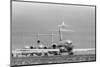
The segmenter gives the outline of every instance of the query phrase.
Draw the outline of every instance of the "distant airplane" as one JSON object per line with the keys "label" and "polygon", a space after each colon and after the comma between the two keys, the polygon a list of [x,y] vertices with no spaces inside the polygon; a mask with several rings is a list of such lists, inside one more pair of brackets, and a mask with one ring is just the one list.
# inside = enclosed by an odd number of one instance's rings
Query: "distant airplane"
{"label": "distant airplane", "polygon": [[61,42],[62,40],[62,31],[69,32],[73,32],[73,30],[68,30],[65,28],[70,26],[68,24],[67,26],[64,22],[64,20],[61,25],[58,25],[59,31],[58,29],[59,33],[59,37]]}
{"label": "distant airplane", "polygon": [[64,20],[61,25],[58,25],[58,30],[53,30],[51,31],[55,31],[59,32],[59,37],[61,42],[62,40],[62,32],[75,32],[75,31],[67,29],[65,29],[71,25],[66,25],[64,22]]}
{"label": "distant airplane", "polygon": [[64,22],[64,20],[61,25],[58,25],[58,27],[64,27],[62,28],[68,27],[71,25],[66,25]]}

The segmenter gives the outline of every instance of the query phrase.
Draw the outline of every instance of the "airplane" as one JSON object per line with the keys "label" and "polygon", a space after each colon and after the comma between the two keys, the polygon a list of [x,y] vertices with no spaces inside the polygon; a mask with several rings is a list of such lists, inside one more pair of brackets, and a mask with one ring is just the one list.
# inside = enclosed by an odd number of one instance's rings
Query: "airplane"
{"label": "airplane", "polygon": [[[58,55],[62,55],[64,53],[68,54],[66,55],[80,54],[91,53],[92,50],[92,53],[95,52],[95,48],[90,48],[80,49],[76,48],[78,49],[73,49],[72,41],[70,40],[62,40],[64,41],[60,41],[57,45],[56,43],[52,43],[51,46],[44,46],[43,44],[39,44],[38,47],[34,48],[34,46],[25,46],[25,48],[21,49],[17,49],[13,51],[12,52],[14,56],[15,54],[15,58],[17,56],[45,56],[45,55],[49,56],[53,55],[51,56]],[[32,47],[32,48],[31,49],[31,47]],[[45,47],[46,47],[46,48],[45,49]]]}
{"label": "airplane", "polygon": [[[23,55],[27,56],[31,55],[32,56],[36,55],[34,56],[42,56],[49,55],[47,56],[53,55],[51,56],[58,55],[59,55],[63,53],[63,52],[67,52],[68,55],[71,51],[68,51],[68,49],[66,47],[70,46],[68,45],[67,44],[72,44],[72,41],[68,40],[64,41],[63,40],[61,45],[61,43],[59,44],[53,43],[49,46],[45,46],[42,44],[41,43],[41,42],[36,43],[38,44],[38,47],[33,48],[35,47],[33,46],[24,46],[26,47],[21,49],[17,49],[13,51],[12,52],[13,56],[16,56],[14,57],[19,56],[23,56]],[[70,48],[72,48],[71,46]],[[65,44],[65,43],[66,43],[66,44]]]}
{"label": "airplane", "polygon": [[58,25],[58,28],[60,41],[62,41],[62,31],[67,32],[75,32],[72,30],[68,30],[65,28],[70,26],[68,24],[67,26],[64,22],[64,20],[61,25]]}
{"label": "airplane", "polygon": [[60,27],[65,28],[70,26],[71,25],[66,25],[64,21],[63,21],[61,25],[58,25],[58,27]]}

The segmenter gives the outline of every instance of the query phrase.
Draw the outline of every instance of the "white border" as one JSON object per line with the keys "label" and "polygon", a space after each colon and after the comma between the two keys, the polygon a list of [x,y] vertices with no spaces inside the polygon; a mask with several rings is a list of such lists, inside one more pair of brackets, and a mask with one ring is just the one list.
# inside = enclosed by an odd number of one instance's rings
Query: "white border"
{"label": "white border", "polygon": [[[0,67],[9,67],[10,61],[10,0],[0,0]],[[54,66],[59,67],[67,67],[65,66],[70,67],[76,67],[74,66],[81,67],[79,66],[84,67],[86,66],[87,67],[87,66],[92,67],[99,67],[100,61],[100,51],[99,53],[100,49],[100,38],[99,40],[100,34],[99,36],[100,32],[100,29],[99,31],[100,27],[99,24],[100,26],[100,0],[32,0],[34,1],[49,2],[65,3],[80,4],[81,4],[96,5],[97,7],[97,62],[92,62],[78,63],[74,63],[64,64],[60,64],[46,65],[39,65],[37,66],[44,67],[56,67]],[[28,66],[26,67],[30,67],[32,66]]]}

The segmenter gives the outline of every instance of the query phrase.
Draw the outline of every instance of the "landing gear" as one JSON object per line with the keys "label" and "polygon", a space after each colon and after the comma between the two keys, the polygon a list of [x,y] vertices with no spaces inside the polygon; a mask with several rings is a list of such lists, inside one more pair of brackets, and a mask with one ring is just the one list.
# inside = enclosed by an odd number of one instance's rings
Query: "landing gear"
{"label": "landing gear", "polygon": [[41,56],[43,54],[41,53],[36,53],[37,56]]}
{"label": "landing gear", "polygon": [[69,52],[69,55],[74,55],[74,53],[73,52]]}
{"label": "landing gear", "polygon": [[11,54],[12,57],[15,55]]}
{"label": "landing gear", "polygon": [[44,56],[48,56],[48,53],[44,53]]}
{"label": "landing gear", "polygon": [[59,55],[61,53],[54,51],[56,52],[53,52],[54,55]]}

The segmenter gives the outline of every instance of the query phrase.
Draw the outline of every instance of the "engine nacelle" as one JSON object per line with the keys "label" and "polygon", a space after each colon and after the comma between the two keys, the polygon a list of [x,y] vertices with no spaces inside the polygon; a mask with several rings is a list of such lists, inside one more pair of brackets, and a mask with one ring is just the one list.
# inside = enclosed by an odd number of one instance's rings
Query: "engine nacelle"
{"label": "engine nacelle", "polygon": [[53,49],[56,49],[57,48],[57,44],[55,43],[53,43],[51,44]]}

